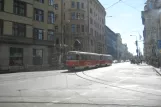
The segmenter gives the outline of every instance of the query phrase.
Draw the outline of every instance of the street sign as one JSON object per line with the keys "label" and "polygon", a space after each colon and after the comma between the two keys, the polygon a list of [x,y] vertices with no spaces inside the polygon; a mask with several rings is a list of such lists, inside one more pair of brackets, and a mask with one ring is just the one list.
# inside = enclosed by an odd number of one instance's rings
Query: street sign
{"label": "street sign", "polygon": [[161,49],[161,40],[158,40],[158,49]]}

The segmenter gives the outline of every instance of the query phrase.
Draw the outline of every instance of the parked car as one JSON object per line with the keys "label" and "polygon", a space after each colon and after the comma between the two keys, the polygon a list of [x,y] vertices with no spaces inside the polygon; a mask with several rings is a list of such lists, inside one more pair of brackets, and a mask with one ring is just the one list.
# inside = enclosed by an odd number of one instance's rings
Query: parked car
{"label": "parked car", "polygon": [[114,60],[113,63],[118,63],[118,61],[116,60]]}

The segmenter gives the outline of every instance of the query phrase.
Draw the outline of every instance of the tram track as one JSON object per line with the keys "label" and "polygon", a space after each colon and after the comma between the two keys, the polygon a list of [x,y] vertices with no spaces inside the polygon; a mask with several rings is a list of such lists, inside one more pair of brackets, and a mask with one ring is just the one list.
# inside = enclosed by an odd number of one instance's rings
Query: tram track
{"label": "tram track", "polygon": [[[92,82],[101,84],[107,86],[120,89],[123,90],[134,92],[140,93],[143,94],[151,95],[161,97],[161,95],[156,94],[148,92],[145,92],[133,89],[126,88],[115,85],[109,84],[109,81],[98,78],[88,75],[85,73],[83,72],[85,71],[82,71],[78,73],[76,72],[75,71],[75,75],[79,77],[88,81],[91,81]],[[83,76],[78,74],[81,73],[83,74]],[[84,76],[86,77],[83,77]]]}

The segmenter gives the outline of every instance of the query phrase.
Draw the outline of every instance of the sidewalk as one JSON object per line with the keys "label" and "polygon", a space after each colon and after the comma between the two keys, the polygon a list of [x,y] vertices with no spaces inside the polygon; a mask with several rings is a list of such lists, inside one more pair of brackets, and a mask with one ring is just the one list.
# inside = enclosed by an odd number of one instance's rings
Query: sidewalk
{"label": "sidewalk", "polygon": [[161,68],[157,68],[153,67],[153,68],[161,77]]}

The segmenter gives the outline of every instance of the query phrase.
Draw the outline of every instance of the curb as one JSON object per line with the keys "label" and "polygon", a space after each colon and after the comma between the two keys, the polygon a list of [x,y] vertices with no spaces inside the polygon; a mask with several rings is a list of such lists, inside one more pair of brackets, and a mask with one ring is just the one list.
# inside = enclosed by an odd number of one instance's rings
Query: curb
{"label": "curb", "polygon": [[153,67],[153,71],[154,69],[161,77],[161,73]]}

